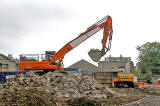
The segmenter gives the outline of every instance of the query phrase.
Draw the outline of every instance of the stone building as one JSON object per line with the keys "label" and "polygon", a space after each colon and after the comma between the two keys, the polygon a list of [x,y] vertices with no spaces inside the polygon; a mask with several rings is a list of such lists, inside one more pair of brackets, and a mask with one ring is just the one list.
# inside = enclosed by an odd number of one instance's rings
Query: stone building
{"label": "stone building", "polygon": [[10,56],[9,54],[8,57],[2,54],[0,54],[0,71],[17,71],[18,70],[18,66],[19,60],[17,59],[12,58],[11,54]]}
{"label": "stone building", "polygon": [[83,76],[84,75],[92,76],[92,73],[98,71],[98,67],[92,64],[87,61],[82,59],[82,60],[79,61],[68,67],[69,68],[78,68]]}
{"label": "stone building", "polygon": [[104,84],[108,86],[111,86],[112,84],[112,80],[113,80],[117,79],[117,75],[119,70],[124,70],[122,71],[131,70],[131,72],[134,68],[133,62],[131,61],[129,62],[127,61],[132,59],[129,57],[122,57],[122,55],[119,57],[110,57],[112,56],[105,58],[105,60],[104,61],[100,61],[98,64],[98,67],[90,63],[85,60],[83,60],[83,59],[79,61],[68,67],[69,68],[78,68],[80,71],[82,75],[86,75],[90,76],[99,82],[99,83]]}
{"label": "stone building", "polygon": [[113,72],[117,71],[118,73],[118,70],[131,71],[134,69],[134,64],[131,60],[131,57],[122,57],[122,55],[119,56],[121,57],[112,57],[110,56],[106,58],[105,59],[104,61],[100,61],[98,64],[98,68],[103,71],[108,72],[112,72],[113,70]]}

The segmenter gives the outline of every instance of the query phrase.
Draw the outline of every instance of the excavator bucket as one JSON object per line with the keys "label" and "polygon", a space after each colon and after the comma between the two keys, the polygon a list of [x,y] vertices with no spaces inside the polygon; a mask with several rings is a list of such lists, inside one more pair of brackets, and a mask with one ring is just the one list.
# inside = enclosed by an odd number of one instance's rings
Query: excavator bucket
{"label": "excavator bucket", "polygon": [[97,62],[101,59],[102,55],[102,52],[98,49],[91,49],[88,53],[89,57],[95,62]]}

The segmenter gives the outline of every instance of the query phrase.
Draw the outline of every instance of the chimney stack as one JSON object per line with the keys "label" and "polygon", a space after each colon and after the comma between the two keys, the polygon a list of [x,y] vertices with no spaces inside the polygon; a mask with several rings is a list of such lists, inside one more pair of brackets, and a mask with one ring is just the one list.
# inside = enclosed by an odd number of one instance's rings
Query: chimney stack
{"label": "chimney stack", "polygon": [[112,56],[110,54],[109,56],[109,61],[113,60],[112,59]]}
{"label": "chimney stack", "polygon": [[8,58],[12,59],[10,58],[12,58],[12,54],[8,54]]}

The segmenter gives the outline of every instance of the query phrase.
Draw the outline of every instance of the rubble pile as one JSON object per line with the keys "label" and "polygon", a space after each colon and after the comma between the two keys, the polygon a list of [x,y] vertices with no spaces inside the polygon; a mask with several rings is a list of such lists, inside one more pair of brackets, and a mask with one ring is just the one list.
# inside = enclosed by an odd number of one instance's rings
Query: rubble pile
{"label": "rubble pile", "polygon": [[91,49],[88,53],[88,54],[93,61],[96,62],[97,62],[101,59],[102,55],[101,51],[98,49]]}
{"label": "rubble pile", "polygon": [[58,98],[79,98],[83,97],[100,98],[107,98],[113,96],[113,92],[108,88],[98,83],[93,79],[87,76],[77,75],[72,75],[64,74],[56,72],[49,72],[43,75],[39,76],[32,72],[28,72],[26,75],[20,74],[16,75],[16,77],[12,79],[11,79],[5,84],[0,87],[1,91],[0,93],[2,94],[6,94],[8,92],[13,92],[17,91],[34,89],[48,93]]}

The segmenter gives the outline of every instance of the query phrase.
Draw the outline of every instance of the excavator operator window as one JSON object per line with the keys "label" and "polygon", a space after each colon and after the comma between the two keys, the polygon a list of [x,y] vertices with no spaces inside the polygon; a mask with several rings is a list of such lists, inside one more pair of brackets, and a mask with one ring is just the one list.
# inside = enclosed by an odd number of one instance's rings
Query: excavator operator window
{"label": "excavator operator window", "polygon": [[121,68],[118,69],[118,74],[124,74],[125,73],[125,69]]}
{"label": "excavator operator window", "polygon": [[55,60],[57,61],[53,62],[53,65],[56,65],[59,61],[60,60]]}

